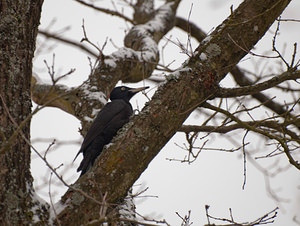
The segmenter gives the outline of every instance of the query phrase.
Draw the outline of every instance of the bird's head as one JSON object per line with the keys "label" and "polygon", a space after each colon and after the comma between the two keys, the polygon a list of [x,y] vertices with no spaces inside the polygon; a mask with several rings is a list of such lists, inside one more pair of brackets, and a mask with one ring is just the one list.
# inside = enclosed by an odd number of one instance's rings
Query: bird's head
{"label": "bird's head", "polygon": [[150,87],[146,86],[148,87],[132,88],[131,88],[124,86],[118,86],[120,87],[115,87],[110,94],[109,98],[111,99],[109,100],[122,99],[128,101],[137,93]]}

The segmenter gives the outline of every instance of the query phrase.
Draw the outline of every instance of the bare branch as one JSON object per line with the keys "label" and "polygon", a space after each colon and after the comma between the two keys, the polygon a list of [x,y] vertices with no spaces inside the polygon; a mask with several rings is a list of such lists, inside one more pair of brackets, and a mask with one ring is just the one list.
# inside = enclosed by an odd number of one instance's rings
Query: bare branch
{"label": "bare branch", "polygon": [[[276,45],[276,38],[278,34],[280,25],[280,21],[279,19],[277,25],[277,26],[273,39],[273,48],[272,50],[277,53],[279,58],[282,60],[287,67],[288,69],[288,71],[291,67],[284,58],[281,53],[277,50]],[[278,18],[280,19],[280,17]]]}
{"label": "bare branch", "polygon": [[101,12],[114,16],[116,16],[125,20],[126,21],[132,23],[130,24],[135,24],[135,22],[134,21],[123,14],[116,11],[115,11],[108,9],[103,8],[96,6],[93,4],[88,3],[82,0],[73,0],[81,4],[91,8],[100,12]]}
{"label": "bare branch", "polygon": [[51,38],[57,40],[61,42],[72,46],[80,49],[92,56],[96,58],[98,55],[93,51],[81,44],[80,43],[80,42],[72,40],[65,38],[60,37],[57,35],[53,33],[47,32],[49,31],[39,30],[39,34],[40,34],[48,38]]}
{"label": "bare branch", "polygon": [[[239,129],[244,129],[243,125],[238,124],[235,124],[226,126],[225,125],[217,126],[201,125],[203,126],[187,125],[182,125],[178,130],[178,132],[190,133],[191,132],[200,132],[219,133],[224,134]],[[275,129],[281,132],[282,128],[286,128],[288,125],[300,123],[300,118],[297,118],[297,119],[282,123],[279,123],[275,121],[269,121],[265,120],[259,121],[261,120],[251,121],[245,121],[243,122],[247,124],[250,126],[263,127]],[[298,135],[291,131],[284,131],[288,134],[294,139],[297,139]]]}
{"label": "bare branch", "polygon": [[215,97],[220,97],[224,98],[241,96],[246,95],[250,95],[261,92],[261,91],[266,90],[275,86],[285,81],[290,80],[295,80],[300,78],[300,71],[288,71],[281,74],[282,75],[275,76],[272,78],[264,82],[252,85],[246,86],[244,86],[240,88],[221,88],[216,92]]}
{"label": "bare branch", "polygon": [[106,44],[106,41],[104,44],[101,50],[99,47],[89,40],[87,35],[84,23],[84,19],[82,22],[82,26],[84,37],[82,38],[80,42],[86,41],[87,42],[95,48],[96,48],[99,54],[98,54],[101,60],[102,60],[103,62],[104,58],[103,50]]}
{"label": "bare branch", "polygon": [[243,161],[243,167],[244,175],[244,179],[242,187],[243,191],[244,190],[246,183],[246,169],[247,153],[245,149],[245,140],[247,135],[249,131],[250,130],[247,130],[243,137],[242,141],[242,145]]}
{"label": "bare branch", "polygon": [[[255,220],[248,222],[244,222],[240,223],[235,221],[233,218],[231,207],[229,210],[230,214],[230,219],[228,218],[221,218],[212,216],[208,213],[209,207],[207,204],[205,207],[206,211],[206,214],[208,222],[209,223],[204,226],[253,226],[269,224],[273,223],[275,218],[277,217],[277,213],[278,207],[277,207],[264,215],[263,216],[258,218]],[[211,224],[210,220],[221,221],[225,223],[225,222],[228,224],[214,224],[216,223]]]}
{"label": "bare branch", "polygon": [[190,222],[191,212],[189,209],[187,216],[186,214],[183,218],[177,211],[176,214],[179,218],[181,218],[182,221],[181,226],[189,226],[193,224],[193,222]]}
{"label": "bare branch", "polygon": [[[279,104],[273,101],[269,97],[262,93],[253,93],[252,96],[256,99],[261,103],[262,103],[267,107],[279,115],[282,115],[287,112],[286,107]],[[253,85],[253,82],[248,79],[243,71],[237,67],[234,67],[232,71],[231,69],[231,74],[232,74],[234,79],[237,83],[239,85],[243,87],[245,86],[249,86]]]}

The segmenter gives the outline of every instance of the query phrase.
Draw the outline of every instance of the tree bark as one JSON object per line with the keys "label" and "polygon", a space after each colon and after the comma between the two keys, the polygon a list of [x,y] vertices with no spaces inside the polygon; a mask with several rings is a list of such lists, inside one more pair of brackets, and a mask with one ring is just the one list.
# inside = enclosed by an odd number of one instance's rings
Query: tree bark
{"label": "tree bark", "polygon": [[72,224],[72,222],[79,222],[83,224],[95,219],[99,219],[99,204],[105,195],[111,209],[124,198],[128,190],[139,177],[151,161],[178,130],[192,111],[207,100],[214,97],[214,91],[218,88],[218,84],[226,75],[247,53],[244,49],[250,50],[261,38],[291,0],[246,0],[207,38],[201,42],[196,52],[183,67],[168,78],[168,82],[158,89],[150,102],[146,104],[142,112],[129,123],[125,127],[113,141],[113,145],[103,151],[91,171],[74,183],[76,187],[93,196],[98,202],[93,201],[80,193],[71,189],[64,195],[61,202],[68,206],[58,217],[63,224]]}
{"label": "tree bark", "polygon": [[29,141],[30,137],[30,128],[31,98],[30,89],[32,70],[32,62],[38,28],[43,0],[24,0],[20,1],[8,0],[2,0],[0,3],[0,99],[0,145],[1,149],[0,156],[0,225],[24,225],[31,222],[33,214],[31,210],[34,204],[31,196],[32,188],[32,177],[30,171],[30,145],[20,136],[21,132]]}

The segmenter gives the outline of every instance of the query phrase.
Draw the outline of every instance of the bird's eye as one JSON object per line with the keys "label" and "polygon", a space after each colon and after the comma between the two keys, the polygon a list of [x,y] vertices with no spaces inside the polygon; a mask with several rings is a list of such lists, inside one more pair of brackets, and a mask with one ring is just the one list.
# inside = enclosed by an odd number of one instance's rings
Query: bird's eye
{"label": "bird's eye", "polygon": [[124,91],[125,89],[125,87],[121,87],[121,90]]}

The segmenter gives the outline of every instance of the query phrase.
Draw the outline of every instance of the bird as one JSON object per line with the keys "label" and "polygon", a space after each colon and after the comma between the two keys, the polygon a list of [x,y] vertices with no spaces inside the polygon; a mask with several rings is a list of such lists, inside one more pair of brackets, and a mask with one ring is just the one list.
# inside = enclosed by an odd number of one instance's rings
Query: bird
{"label": "bird", "polygon": [[109,96],[110,102],[105,105],[100,111],[89,129],[84,139],[80,149],[75,157],[74,162],[80,153],[83,153],[83,159],[78,167],[77,172],[81,171],[80,177],[86,173],[93,165],[96,159],[101,153],[105,145],[108,144],[117,133],[120,128],[129,121],[133,113],[132,107],[129,101],[133,96],[139,92],[149,88],[148,86],[139,88],[131,88],[124,86],[119,86],[114,88],[111,92]]}

